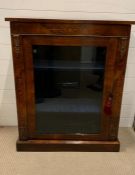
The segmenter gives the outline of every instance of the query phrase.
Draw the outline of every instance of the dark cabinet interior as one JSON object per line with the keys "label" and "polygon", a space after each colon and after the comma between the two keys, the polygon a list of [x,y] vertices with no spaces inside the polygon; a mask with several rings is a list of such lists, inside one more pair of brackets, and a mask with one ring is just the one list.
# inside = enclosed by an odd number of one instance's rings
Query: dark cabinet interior
{"label": "dark cabinet interior", "polygon": [[16,90],[18,117],[19,140],[17,142],[17,150],[20,151],[119,151],[120,145],[118,138],[118,133],[120,113],[122,95],[127,56],[131,25],[134,22],[122,21],[89,21],[57,20],[26,19],[10,18],[5,19],[10,21],[13,53],[14,70]]}
{"label": "dark cabinet interior", "polygon": [[88,134],[100,132],[101,118],[102,95],[103,89],[105,58],[106,48],[102,47],[78,46],[45,46],[42,45],[38,46],[33,46],[33,53],[34,75],[35,96],[36,108],[36,117],[37,131],[41,134],[75,134],[79,133],[84,134]]}

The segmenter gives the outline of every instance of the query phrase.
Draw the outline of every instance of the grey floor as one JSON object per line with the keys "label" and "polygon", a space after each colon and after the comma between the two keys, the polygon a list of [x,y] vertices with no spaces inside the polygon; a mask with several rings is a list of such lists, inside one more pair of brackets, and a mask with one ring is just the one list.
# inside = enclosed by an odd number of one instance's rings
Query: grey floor
{"label": "grey floor", "polygon": [[110,153],[88,152],[48,152],[50,153],[44,152],[34,152],[36,153],[28,152],[16,152],[15,145],[16,140],[17,136],[17,127],[0,127],[0,175],[135,175],[135,134],[132,129],[126,128],[120,128],[119,137],[121,144],[121,151],[117,153]]}

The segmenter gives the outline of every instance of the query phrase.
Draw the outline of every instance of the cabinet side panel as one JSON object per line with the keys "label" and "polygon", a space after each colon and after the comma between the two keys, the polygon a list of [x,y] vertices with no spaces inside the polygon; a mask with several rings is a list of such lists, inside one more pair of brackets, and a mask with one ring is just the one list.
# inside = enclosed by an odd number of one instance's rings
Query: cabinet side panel
{"label": "cabinet side panel", "polygon": [[[18,116],[18,120],[19,138],[21,140],[27,140],[27,118],[26,107],[25,90],[25,68],[23,58],[22,48],[21,43],[22,38],[18,35],[13,35],[11,36],[12,44],[13,59],[14,71],[15,84],[16,92],[17,110]],[[12,27],[11,30],[12,32]]]}
{"label": "cabinet side panel", "polygon": [[129,38],[122,38],[118,39],[119,44],[118,45],[115,63],[115,70],[114,68],[115,73],[113,79],[113,111],[112,117],[110,119],[110,127],[109,136],[110,140],[117,140],[118,131],[119,125],[120,113],[122,98],[124,82],[126,68],[127,58],[129,42]]}

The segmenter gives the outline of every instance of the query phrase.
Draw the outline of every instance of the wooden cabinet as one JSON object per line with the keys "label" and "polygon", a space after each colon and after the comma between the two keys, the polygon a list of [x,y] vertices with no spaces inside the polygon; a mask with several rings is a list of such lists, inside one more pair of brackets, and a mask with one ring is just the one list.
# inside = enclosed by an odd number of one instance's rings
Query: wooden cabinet
{"label": "wooden cabinet", "polygon": [[13,56],[14,70],[16,90],[18,117],[19,138],[17,142],[17,150],[20,151],[119,151],[120,144],[117,137],[118,133],[122,94],[127,57],[131,25],[134,22],[122,21],[92,21],[70,20],[25,19],[10,18],[6,18],[7,21],[10,21]]}

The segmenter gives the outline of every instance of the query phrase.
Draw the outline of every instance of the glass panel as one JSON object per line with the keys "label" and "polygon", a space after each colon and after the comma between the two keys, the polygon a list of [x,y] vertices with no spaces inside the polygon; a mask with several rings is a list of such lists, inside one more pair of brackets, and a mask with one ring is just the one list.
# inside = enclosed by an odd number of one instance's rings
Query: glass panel
{"label": "glass panel", "polygon": [[36,126],[38,134],[86,134],[99,133],[101,128],[101,114],[102,102],[103,88],[104,72],[106,52],[106,47],[76,46],[59,46],[37,45],[33,45],[33,55],[35,87],[35,93],[36,115]]}

